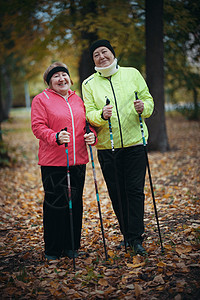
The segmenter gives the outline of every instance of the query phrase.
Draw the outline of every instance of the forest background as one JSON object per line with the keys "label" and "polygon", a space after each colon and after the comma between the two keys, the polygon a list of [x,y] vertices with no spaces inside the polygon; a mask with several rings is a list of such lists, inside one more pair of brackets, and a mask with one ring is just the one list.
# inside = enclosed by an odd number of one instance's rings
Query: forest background
{"label": "forest background", "polygon": [[[195,300],[200,298],[199,272],[200,264],[200,222],[199,218],[200,184],[199,172],[200,158],[199,93],[200,69],[200,7],[198,1],[174,0],[149,0],[145,1],[117,0],[66,0],[61,1],[23,0],[0,0],[0,178],[0,225],[0,299],[141,299],[145,300],[154,299]],[[148,258],[137,257],[131,251],[117,250],[116,247],[122,239],[99,166],[94,148],[94,155],[106,242],[109,259],[105,262],[91,163],[87,164],[87,173],[83,199],[84,205],[83,228],[81,242],[81,255],[76,261],[76,271],[74,271],[72,261],[64,257],[58,261],[47,263],[44,258],[42,215],[43,191],[37,157],[38,142],[31,132],[30,119],[30,108],[33,97],[45,88],[42,77],[47,66],[57,60],[65,62],[68,66],[74,83],[73,89],[81,96],[81,81],[94,71],[88,51],[89,45],[98,38],[105,38],[110,40],[115,49],[120,66],[135,66],[145,77],[155,102],[155,110],[148,123],[152,151],[148,152],[164,249],[164,256],[161,251],[148,177],[145,186],[145,236],[144,245],[148,253]]]}
{"label": "forest background", "polygon": [[[9,118],[9,112],[12,107],[25,107],[30,108],[33,97],[45,88],[42,76],[48,65],[57,60],[65,62],[68,66],[74,83],[73,87],[81,97],[81,82],[94,71],[94,66],[89,55],[89,45],[98,38],[105,38],[109,40],[115,49],[120,66],[132,66],[138,69],[146,79],[148,85],[155,102],[154,114],[147,122],[150,131],[149,146],[150,150],[166,151],[170,150],[165,123],[165,109],[177,108],[190,119],[199,119],[199,112],[200,52],[200,28],[199,24],[200,14],[200,8],[197,1],[173,0],[157,0],[147,1],[117,0],[55,1],[33,0],[30,5],[29,0],[11,0],[7,1],[1,0],[0,22],[0,83],[0,123]],[[2,139],[2,131],[0,131],[0,139]]]}

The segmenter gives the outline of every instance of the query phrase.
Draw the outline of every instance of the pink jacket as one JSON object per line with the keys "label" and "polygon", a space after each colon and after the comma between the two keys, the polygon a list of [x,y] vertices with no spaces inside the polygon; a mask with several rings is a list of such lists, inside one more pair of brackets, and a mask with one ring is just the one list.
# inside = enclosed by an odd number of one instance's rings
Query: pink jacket
{"label": "pink jacket", "polygon": [[[73,91],[69,89],[69,95],[67,100],[56,92],[50,89],[45,89],[43,92],[34,97],[31,109],[31,120],[32,130],[37,139],[39,139],[39,150],[38,154],[39,160],[38,164],[44,166],[67,166],[67,158],[65,150],[65,145],[58,145],[56,142],[56,133],[67,126],[67,131],[71,133],[70,138],[70,142],[68,143],[69,163],[70,166],[76,165],[85,164],[89,161],[87,148],[84,139],[86,121],[84,104],[81,98]],[[90,128],[95,134],[94,129]]]}

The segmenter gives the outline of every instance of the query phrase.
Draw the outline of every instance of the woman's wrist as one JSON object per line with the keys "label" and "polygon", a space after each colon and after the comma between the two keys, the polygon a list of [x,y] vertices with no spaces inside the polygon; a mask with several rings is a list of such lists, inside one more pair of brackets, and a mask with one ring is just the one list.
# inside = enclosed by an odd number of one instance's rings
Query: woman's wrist
{"label": "woman's wrist", "polygon": [[107,120],[104,118],[103,112],[103,109],[102,110],[101,117],[103,120]]}
{"label": "woman's wrist", "polygon": [[60,132],[57,132],[56,135],[56,143],[59,145],[61,145],[59,140],[59,136]]}

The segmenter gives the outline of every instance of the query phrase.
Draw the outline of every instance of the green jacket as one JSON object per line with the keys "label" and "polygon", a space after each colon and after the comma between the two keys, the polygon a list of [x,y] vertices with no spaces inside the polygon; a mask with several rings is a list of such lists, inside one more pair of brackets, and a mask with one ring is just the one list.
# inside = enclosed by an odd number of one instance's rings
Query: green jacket
{"label": "green jacket", "polygon": [[135,92],[136,90],[138,94],[138,98],[144,102],[144,110],[142,115],[145,139],[147,142],[148,132],[144,119],[150,117],[153,111],[154,106],[153,99],[149,92],[146,82],[138,70],[131,67],[119,67],[119,70],[109,79],[101,76],[99,73],[95,73],[83,81],[82,87],[83,99],[85,104],[87,120],[95,127],[98,138],[97,149],[111,149],[110,135],[108,121],[103,119],[101,116],[103,107],[106,105],[106,98],[110,99],[110,104],[113,105],[112,116],[110,119],[113,133],[114,147],[117,148],[127,147],[138,144],[142,144],[142,137],[138,114],[134,108]]}

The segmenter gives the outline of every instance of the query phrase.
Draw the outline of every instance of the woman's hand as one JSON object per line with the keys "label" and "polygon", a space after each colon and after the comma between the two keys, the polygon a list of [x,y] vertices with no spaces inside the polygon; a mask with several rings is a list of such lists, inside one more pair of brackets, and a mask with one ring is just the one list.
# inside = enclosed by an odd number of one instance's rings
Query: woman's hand
{"label": "woman's hand", "polygon": [[107,105],[103,107],[103,117],[105,120],[109,119],[112,115],[112,110],[113,106],[111,105]]}
{"label": "woman's hand", "polygon": [[62,144],[69,143],[70,141],[70,133],[64,130],[63,130],[61,131],[60,132],[58,138],[59,143]]}
{"label": "woman's hand", "polygon": [[93,132],[88,133],[87,135],[87,132],[84,136],[85,142],[87,145],[91,145],[95,143],[95,136]]}
{"label": "woman's hand", "polygon": [[144,109],[144,105],[143,101],[138,99],[139,100],[135,100],[134,102],[134,106],[137,113],[140,114],[142,113]]}

